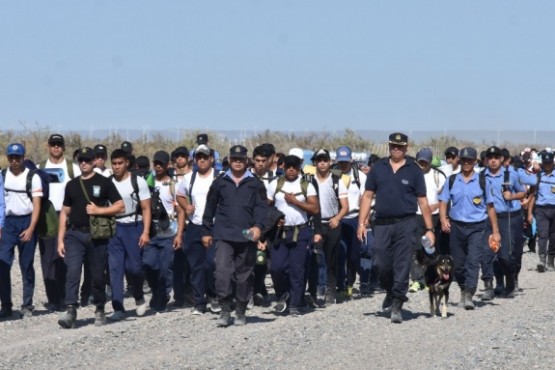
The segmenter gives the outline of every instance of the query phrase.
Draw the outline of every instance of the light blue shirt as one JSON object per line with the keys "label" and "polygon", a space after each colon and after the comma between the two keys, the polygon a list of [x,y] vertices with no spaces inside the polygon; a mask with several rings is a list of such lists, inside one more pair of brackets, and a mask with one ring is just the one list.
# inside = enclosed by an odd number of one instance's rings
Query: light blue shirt
{"label": "light blue shirt", "polygon": [[487,217],[487,204],[493,203],[487,193],[485,195],[479,183],[479,173],[474,172],[473,176],[468,183],[465,183],[461,174],[457,173],[451,189],[449,189],[449,179],[447,180],[439,197],[439,200],[446,203],[451,202],[451,207],[449,213],[450,219],[461,222],[468,222],[470,223],[484,221]]}
{"label": "light blue shirt", "polygon": [[[504,186],[505,174],[506,168],[501,167],[497,174],[494,176],[488,168],[485,172],[486,180],[486,193],[493,199],[494,207],[497,213],[518,211],[522,208],[519,200],[506,201],[502,194]],[[509,173],[508,190],[512,193],[524,192],[525,190],[524,186],[519,181],[517,172],[509,166]]]}
{"label": "light blue shirt", "polygon": [[542,205],[540,206],[549,205],[555,205],[555,173],[553,172],[548,175],[542,171],[540,174],[540,180],[539,185],[537,191],[537,196],[536,205]]}

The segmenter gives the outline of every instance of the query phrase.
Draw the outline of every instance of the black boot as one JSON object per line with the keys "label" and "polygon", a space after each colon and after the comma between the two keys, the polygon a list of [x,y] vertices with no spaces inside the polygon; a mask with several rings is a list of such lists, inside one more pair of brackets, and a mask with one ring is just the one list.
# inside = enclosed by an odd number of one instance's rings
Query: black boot
{"label": "black boot", "polygon": [[539,257],[539,262],[537,265],[537,271],[541,273],[544,272],[545,272],[546,266],[546,255],[544,254],[540,254]]}
{"label": "black boot", "polygon": [[464,294],[464,301],[465,299],[464,308],[467,310],[471,310],[475,309],[475,305],[472,299],[473,296],[476,290],[476,288],[466,288]]}
{"label": "black boot", "polygon": [[77,316],[76,306],[74,305],[68,305],[66,311],[66,312],[60,314],[58,321],[58,324],[62,327],[66,329],[73,328],[75,327],[75,323]]}
{"label": "black boot", "polygon": [[245,303],[238,303],[236,309],[236,319],[235,317],[234,325],[238,326],[242,326],[246,325],[246,316],[245,311],[246,313],[247,304]]}
{"label": "black boot", "polygon": [[548,255],[547,258],[547,270],[551,271],[555,270],[555,256],[553,255]]}
{"label": "black boot", "polygon": [[226,301],[220,301],[221,306],[221,310],[219,318],[216,322],[217,327],[226,327],[230,325],[231,321],[231,306],[230,302]]}
{"label": "black boot", "polygon": [[493,299],[495,294],[494,291],[493,287],[493,283],[492,279],[485,279],[484,282],[485,290],[481,298],[482,301],[489,301]]}
{"label": "black boot", "polygon": [[464,286],[461,286],[460,289],[460,298],[461,296],[460,303],[459,301],[458,307],[463,308],[465,308],[465,290]]}
{"label": "black boot", "polygon": [[515,289],[516,285],[515,275],[511,273],[508,273],[506,277],[505,296],[505,297],[509,298],[513,298],[514,296]]}
{"label": "black boot", "polygon": [[382,308],[383,312],[390,312],[392,308],[393,300],[392,293],[388,291],[386,294],[386,295],[382,304]]}
{"label": "black boot", "polygon": [[395,298],[394,298],[392,303],[391,310],[391,322],[394,323],[402,323],[403,320],[402,315],[401,309],[402,309],[403,302],[401,299]]}

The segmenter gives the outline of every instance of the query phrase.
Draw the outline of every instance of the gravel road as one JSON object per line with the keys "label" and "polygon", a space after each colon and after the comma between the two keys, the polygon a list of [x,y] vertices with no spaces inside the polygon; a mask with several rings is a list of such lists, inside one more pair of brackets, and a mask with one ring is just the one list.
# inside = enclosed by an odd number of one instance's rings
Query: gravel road
{"label": "gravel road", "polygon": [[[168,312],[136,318],[132,299],[125,301],[130,314],[125,321],[98,327],[93,326],[93,308],[87,307],[78,310],[78,328],[70,330],[61,329],[57,323],[57,314],[45,311],[41,304],[45,299],[38,257],[35,261],[37,277],[35,296],[36,310],[32,318],[20,320],[16,311],[12,320],[0,322],[0,368],[35,369],[81,368],[138,369],[166,368],[171,369],[262,369],[338,369],[342,368],[401,369],[554,369],[555,311],[551,305],[555,303],[554,272],[535,273],[536,254],[526,253],[519,283],[523,289],[514,299],[496,299],[488,303],[478,302],[476,311],[467,311],[454,305],[460,298],[458,286],[452,285],[452,301],[447,319],[429,318],[427,292],[410,293],[410,300],[403,308],[404,324],[392,325],[387,317],[379,312],[384,293],[308,312],[299,317],[276,316],[270,307],[256,307],[249,313],[248,324],[243,327],[215,328],[216,315],[207,313],[201,316],[191,315],[191,308],[172,309]],[[16,260],[12,272],[14,302],[17,306],[21,301],[21,284]]]}

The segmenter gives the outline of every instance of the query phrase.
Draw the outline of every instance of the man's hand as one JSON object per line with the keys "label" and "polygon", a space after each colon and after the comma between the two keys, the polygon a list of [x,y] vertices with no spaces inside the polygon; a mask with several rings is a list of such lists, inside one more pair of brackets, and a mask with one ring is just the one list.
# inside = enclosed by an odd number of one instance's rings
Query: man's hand
{"label": "man's hand", "polygon": [[366,231],[366,226],[363,224],[359,224],[357,231],[357,239],[363,243],[365,243],[367,230]]}
{"label": "man's hand", "polygon": [[143,232],[140,237],[139,242],[139,244],[138,242],[140,248],[143,248],[147,246],[150,240],[150,238],[147,232]]}
{"label": "man's hand", "polygon": [[19,237],[20,237],[21,242],[25,242],[30,241],[33,235],[33,230],[32,230],[29,228],[27,228],[27,229],[20,233]]}
{"label": "man's hand", "polygon": [[209,248],[212,244],[213,243],[213,239],[212,236],[202,236],[201,240],[203,245],[205,248]]}
{"label": "man's hand", "polygon": [[59,242],[58,241],[57,251],[59,256],[63,258],[65,257],[65,246],[63,241]]}
{"label": "man's hand", "polygon": [[90,202],[86,207],[86,213],[89,215],[99,215],[99,207],[95,204],[92,202]]}
{"label": "man's hand", "polygon": [[451,227],[449,219],[443,219],[445,220],[441,220],[441,225],[442,231],[446,233],[450,233],[451,229]]}

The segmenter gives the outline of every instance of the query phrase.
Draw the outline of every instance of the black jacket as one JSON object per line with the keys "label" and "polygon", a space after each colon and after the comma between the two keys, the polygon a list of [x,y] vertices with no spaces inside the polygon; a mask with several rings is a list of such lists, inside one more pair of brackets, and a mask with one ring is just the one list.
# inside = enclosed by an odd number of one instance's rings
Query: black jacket
{"label": "black jacket", "polygon": [[256,226],[263,230],[267,222],[269,207],[267,203],[266,189],[262,181],[254,176],[249,176],[242,179],[237,187],[234,182],[227,174],[216,179],[212,184],[208,192],[206,205],[203,217],[203,236],[212,236],[214,241],[219,240],[234,242],[244,242],[248,240],[242,235],[242,230]]}

